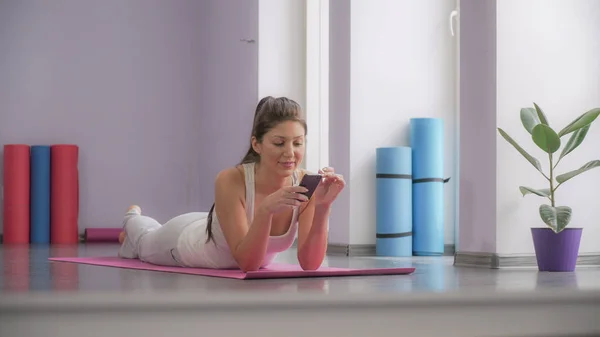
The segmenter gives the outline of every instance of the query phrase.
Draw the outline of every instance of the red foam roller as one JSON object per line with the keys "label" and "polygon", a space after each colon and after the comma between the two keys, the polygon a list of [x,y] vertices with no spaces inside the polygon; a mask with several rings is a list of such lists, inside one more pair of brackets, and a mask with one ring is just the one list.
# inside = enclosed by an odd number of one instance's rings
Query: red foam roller
{"label": "red foam roller", "polygon": [[22,144],[4,144],[3,179],[4,192],[3,199],[3,243],[8,244],[22,244],[29,243],[30,231],[30,146]]}
{"label": "red foam roller", "polygon": [[79,243],[78,232],[79,198],[78,167],[79,149],[77,145],[63,144],[51,146],[51,222],[50,226],[51,240],[51,244],[75,244]]}

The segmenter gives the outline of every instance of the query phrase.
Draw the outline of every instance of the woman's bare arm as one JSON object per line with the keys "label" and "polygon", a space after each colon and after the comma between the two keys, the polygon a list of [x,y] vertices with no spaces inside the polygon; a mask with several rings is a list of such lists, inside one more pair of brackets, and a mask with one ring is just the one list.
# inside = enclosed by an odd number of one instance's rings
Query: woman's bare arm
{"label": "woman's bare arm", "polygon": [[247,223],[246,211],[244,206],[245,202],[245,189],[244,178],[236,168],[225,170],[218,174],[215,183],[215,210],[223,231],[226,240],[233,256],[240,268],[243,272],[258,270],[262,263],[265,255],[271,228],[272,215],[270,213],[263,211],[259,208],[256,213],[251,226]]}
{"label": "woman's bare arm", "polygon": [[298,250],[297,254],[299,263],[304,270],[315,270],[320,267],[326,255],[328,239],[328,220],[330,213],[330,206],[315,206],[313,201],[311,200],[299,218],[298,233]]}

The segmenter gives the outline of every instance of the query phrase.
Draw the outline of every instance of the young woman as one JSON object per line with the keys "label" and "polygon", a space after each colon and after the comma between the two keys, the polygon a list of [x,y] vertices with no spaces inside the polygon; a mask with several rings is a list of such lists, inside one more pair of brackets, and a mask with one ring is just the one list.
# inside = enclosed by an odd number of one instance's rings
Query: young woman
{"label": "young woman", "polygon": [[238,268],[246,272],[257,270],[270,264],[277,254],[290,248],[297,235],[298,243],[298,262],[304,270],[314,270],[320,267],[326,253],[329,215],[333,203],[345,185],[343,178],[330,167],[319,170],[322,179],[310,200],[301,193],[307,190],[298,185],[306,172],[299,168],[305,153],[306,122],[301,118],[301,109],[297,103],[287,98],[264,97],[256,108],[249,150],[239,165],[225,169],[218,174],[215,181],[215,201],[208,214],[195,212],[180,215],[162,225],[152,218],[142,215],[140,206],[131,206],[125,216],[120,241],[119,257],[137,259],[153,264],[174,266],[227,269]]}

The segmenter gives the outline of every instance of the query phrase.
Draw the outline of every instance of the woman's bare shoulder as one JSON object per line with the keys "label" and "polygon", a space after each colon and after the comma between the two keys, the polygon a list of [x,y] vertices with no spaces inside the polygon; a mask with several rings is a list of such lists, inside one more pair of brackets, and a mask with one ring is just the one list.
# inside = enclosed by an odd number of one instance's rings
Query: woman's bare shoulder
{"label": "woman's bare shoulder", "polygon": [[244,170],[241,165],[237,165],[232,167],[226,168],[220,171],[217,175],[215,181],[215,188],[220,189],[231,189],[235,191],[243,191],[245,185]]}

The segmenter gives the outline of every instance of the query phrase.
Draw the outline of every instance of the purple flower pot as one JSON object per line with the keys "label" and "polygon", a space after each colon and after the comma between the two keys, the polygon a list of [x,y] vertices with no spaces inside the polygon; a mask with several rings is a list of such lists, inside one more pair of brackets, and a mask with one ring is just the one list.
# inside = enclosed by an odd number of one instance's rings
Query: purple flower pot
{"label": "purple flower pot", "polygon": [[549,228],[531,228],[535,252],[539,271],[560,272],[571,272],[575,270],[579,249],[582,232],[582,228],[567,228],[559,233],[555,233]]}

